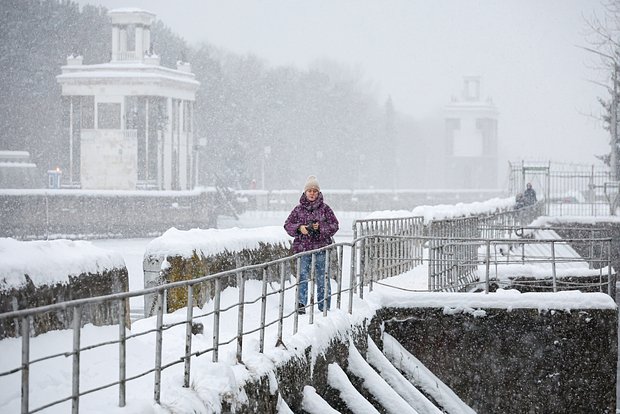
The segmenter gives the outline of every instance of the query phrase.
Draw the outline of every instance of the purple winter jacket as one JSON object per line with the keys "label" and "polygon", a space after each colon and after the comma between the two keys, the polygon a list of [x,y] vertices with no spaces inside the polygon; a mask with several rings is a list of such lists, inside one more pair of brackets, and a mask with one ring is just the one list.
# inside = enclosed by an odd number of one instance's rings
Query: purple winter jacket
{"label": "purple winter jacket", "polygon": [[[333,211],[328,205],[324,203],[322,193],[320,193],[315,201],[311,202],[307,199],[305,193],[300,197],[300,203],[292,211],[286,220],[284,226],[287,233],[294,238],[293,245],[293,253],[312,250],[332,244],[332,238],[339,228],[339,223]],[[303,235],[299,230],[299,226],[308,224],[312,221],[319,221],[319,230],[318,234],[313,234]]]}

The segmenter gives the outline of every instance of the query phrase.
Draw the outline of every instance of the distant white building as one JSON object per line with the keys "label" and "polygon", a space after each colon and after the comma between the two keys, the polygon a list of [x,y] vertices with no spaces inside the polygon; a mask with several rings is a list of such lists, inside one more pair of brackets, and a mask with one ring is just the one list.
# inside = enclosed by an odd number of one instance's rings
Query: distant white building
{"label": "distant white building", "polygon": [[498,188],[498,110],[490,99],[483,100],[481,96],[481,81],[479,76],[465,76],[464,81],[464,88],[460,98],[453,98],[452,102],[444,107],[445,131],[445,163],[447,171],[446,178],[448,186],[458,188]]}
{"label": "distant white building", "polygon": [[127,190],[142,189],[183,190],[193,188],[195,163],[193,123],[195,94],[199,86],[187,62],[178,62],[175,70],[160,66],[160,58],[152,53],[150,31],[155,15],[147,11],[133,8],[124,8],[109,11],[112,24],[112,41],[111,62],[101,64],[83,65],[81,56],[70,56],[57,79],[62,88],[62,92],[69,152],[69,165],[63,167],[63,182],[84,189],[110,189]]}

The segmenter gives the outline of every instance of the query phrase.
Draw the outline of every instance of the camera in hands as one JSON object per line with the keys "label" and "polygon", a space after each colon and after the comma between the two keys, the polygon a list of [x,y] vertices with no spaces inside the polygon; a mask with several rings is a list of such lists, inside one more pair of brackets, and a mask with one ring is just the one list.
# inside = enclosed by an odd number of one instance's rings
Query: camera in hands
{"label": "camera in hands", "polygon": [[318,222],[315,220],[311,220],[306,226],[309,235],[314,235],[319,234],[319,230],[318,229],[314,229],[313,226],[313,225]]}

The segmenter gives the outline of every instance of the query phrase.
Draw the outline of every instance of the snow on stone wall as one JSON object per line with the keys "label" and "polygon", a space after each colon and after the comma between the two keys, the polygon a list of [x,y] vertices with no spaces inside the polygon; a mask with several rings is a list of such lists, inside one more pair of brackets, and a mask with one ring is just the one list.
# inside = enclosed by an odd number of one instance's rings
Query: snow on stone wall
{"label": "snow on stone wall", "polygon": [[25,274],[31,280],[35,287],[69,282],[69,277],[87,273],[95,274],[107,270],[126,268],[124,261],[119,253],[99,248],[87,241],[54,240],[50,241],[19,241],[9,238],[0,238],[0,289],[19,288],[28,283]]}

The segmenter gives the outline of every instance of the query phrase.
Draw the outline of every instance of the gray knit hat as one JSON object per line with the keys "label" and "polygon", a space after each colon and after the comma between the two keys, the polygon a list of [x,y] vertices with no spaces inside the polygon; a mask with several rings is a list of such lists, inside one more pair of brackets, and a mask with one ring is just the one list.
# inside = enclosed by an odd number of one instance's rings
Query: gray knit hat
{"label": "gray knit hat", "polygon": [[309,189],[314,188],[320,191],[320,188],[319,183],[315,175],[310,175],[307,179],[305,184],[304,187],[304,192],[308,190]]}

